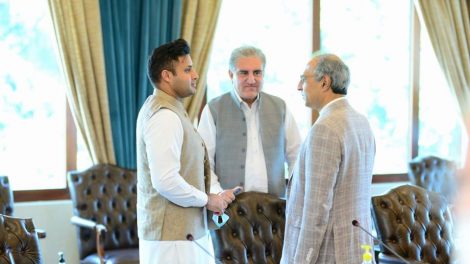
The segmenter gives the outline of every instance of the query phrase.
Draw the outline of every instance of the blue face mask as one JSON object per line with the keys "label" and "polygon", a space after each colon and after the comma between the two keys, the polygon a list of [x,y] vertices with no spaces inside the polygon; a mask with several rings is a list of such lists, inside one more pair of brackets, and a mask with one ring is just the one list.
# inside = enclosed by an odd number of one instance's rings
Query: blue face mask
{"label": "blue face mask", "polygon": [[214,214],[213,215],[212,219],[216,225],[220,228],[228,221],[229,217],[227,214],[223,213],[222,215],[218,215]]}

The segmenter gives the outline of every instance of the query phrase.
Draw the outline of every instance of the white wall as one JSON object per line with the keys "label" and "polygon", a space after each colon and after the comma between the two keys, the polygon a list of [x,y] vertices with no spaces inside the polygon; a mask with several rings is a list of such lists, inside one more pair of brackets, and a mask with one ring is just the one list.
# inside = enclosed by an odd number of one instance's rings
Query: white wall
{"label": "white wall", "polygon": [[15,203],[14,208],[14,217],[32,218],[36,228],[43,229],[46,233],[46,239],[40,239],[40,245],[45,263],[51,264],[58,263],[58,252],[64,252],[65,259],[67,264],[79,264],[78,247],[76,238],[77,238],[75,226],[70,223],[70,219],[72,215],[72,202],[69,200],[65,200],[61,201],[43,201],[33,202]]}

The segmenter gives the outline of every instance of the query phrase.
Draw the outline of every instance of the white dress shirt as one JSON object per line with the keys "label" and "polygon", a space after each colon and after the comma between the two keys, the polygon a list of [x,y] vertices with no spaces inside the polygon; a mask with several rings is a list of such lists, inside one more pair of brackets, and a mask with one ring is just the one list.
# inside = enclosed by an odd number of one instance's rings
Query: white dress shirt
{"label": "white dress shirt", "polygon": [[[251,191],[268,192],[268,179],[265,159],[262,144],[259,122],[259,96],[253,103],[250,108],[246,102],[244,102],[236,91],[236,95],[240,103],[246,119],[247,129],[247,144],[246,159],[251,162],[245,162],[245,174],[244,191]],[[206,145],[210,162],[211,170],[211,193],[217,193],[223,191],[217,176],[214,172],[214,161],[216,145],[216,129],[211,112],[207,104],[203,110],[198,130]],[[288,172],[290,176],[296,160],[301,142],[300,133],[292,115],[287,106],[286,107],[285,133],[286,147],[285,158],[288,164]],[[228,186],[231,188],[236,186]]]}
{"label": "white dress shirt", "polygon": [[[146,143],[146,150],[150,169],[152,186],[163,196],[170,201],[183,207],[203,207],[207,204],[208,196],[203,192],[186,182],[179,173],[180,167],[180,160],[183,141],[183,128],[180,120],[176,113],[167,109],[162,109],[152,116],[144,129],[143,136]],[[139,243],[140,259],[140,264],[175,263],[210,263],[213,259],[194,242],[188,241],[149,241],[140,239]],[[208,235],[195,241],[211,252],[212,248]]]}

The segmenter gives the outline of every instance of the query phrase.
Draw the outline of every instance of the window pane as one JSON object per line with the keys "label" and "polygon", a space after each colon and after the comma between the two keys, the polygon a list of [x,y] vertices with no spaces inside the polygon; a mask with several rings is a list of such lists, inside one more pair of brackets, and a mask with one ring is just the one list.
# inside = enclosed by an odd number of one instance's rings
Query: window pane
{"label": "window pane", "polygon": [[419,114],[419,135],[418,150],[419,156],[423,156],[432,155],[455,161],[459,164],[463,165],[465,154],[465,149],[467,145],[467,141],[460,111],[454,94],[450,89],[443,74],[433,50],[429,37],[424,27],[421,31],[420,77]]}
{"label": "window pane", "polygon": [[409,83],[410,63],[410,36],[411,6],[410,1],[346,0],[322,0],[321,5],[320,25],[321,33],[321,49],[337,54],[345,60],[351,71],[351,82],[348,93],[348,97],[355,108],[367,116],[374,132],[377,146],[374,174],[406,173],[410,154],[410,87]]}
{"label": "window pane", "polygon": [[21,190],[55,188],[64,188],[66,167],[65,152],[65,102],[64,83],[57,63],[55,51],[56,49],[52,24],[48,11],[47,1],[10,1],[0,0],[0,153],[0,174],[9,176],[12,185],[15,190]]}
{"label": "window pane", "polygon": [[[306,108],[300,93],[296,90],[299,77],[310,57],[311,51],[311,27],[312,21],[311,12],[312,8],[310,0],[289,1],[285,0],[225,0],[222,5],[215,34],[208,74],[208,88],[207,95],[208,101],[213,98],[233,89],[228,74],[228,62],[232,50],[242,45],[252,45],[261,49],[266,54],[266,65],[263,90],[269,93],[283,98],[296,119],[302,134],[306,136],[310,123],[310,111]],[[266,6],[270,6],[267,12]]]}
{"label": "window pane", "polygon": [[77,136],[77,154],[76,169],[79,170],[85,170],[92,166],[94,166],[93,165],[92,161],[85,144],[82,136],[78,133]]}

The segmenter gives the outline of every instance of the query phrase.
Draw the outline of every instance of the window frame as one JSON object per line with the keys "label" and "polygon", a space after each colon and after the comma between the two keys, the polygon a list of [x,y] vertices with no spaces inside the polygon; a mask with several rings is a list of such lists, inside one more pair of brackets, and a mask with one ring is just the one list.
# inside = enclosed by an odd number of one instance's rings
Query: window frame
{"label": "window frame", "polygon": [[[420,34],[421,28],[417,12],[416,7],[413,1],[410,1],[412,11],[411,26],[411,55],[410,66],[411,70],[410,75],[410,100],[411,106],[410,121],[411,139],[409,148],[411,149],[411,155],[410,160],[418,155],[419,122],[419,88],[420,84],[419,79],[420,75]],[[320,4],[321,0],[313,0],[313,13],[312,52],[320,50],[321,37],[320,32]],[[404,173],[393,174],[373,174],[372,183],[389,183],[409,181],[408,174]],[[311,123],[313,124],[318,117],[318,112],[312,111]]]}
{"label": "window frame", "polygon": [[[68,187],[68,183],[66,181],[66,187],[59,189],[52,189],[30,190],[14,190],[13,193],[15,202],[49,201],[56,200],[69,200],[70,196]],[[71,111],[67,99],[66,101],[66,120],[65,124],[66,136],[66,170],[64,173],[64,178],[69,171],[76,170],[77,158],[77,131]]]}

